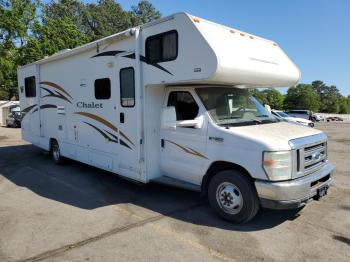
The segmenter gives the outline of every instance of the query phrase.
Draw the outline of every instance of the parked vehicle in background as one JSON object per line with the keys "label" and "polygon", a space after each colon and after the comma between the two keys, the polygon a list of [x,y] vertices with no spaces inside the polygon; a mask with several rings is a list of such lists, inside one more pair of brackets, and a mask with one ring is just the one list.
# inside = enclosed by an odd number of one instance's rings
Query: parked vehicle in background
{"label": "parked vehicle in background", "polygon": [[321,122],[319,121],[324,121],[325,120],[323,116],[319,114],[313,114],[312,116],[314,120],[312,121]]}
{"label": "parked vehicle in background", "polygon": [[50,151],[55,162],[61,163],[64,156],[112,172],[124,177],[144,183],[154,182],[196,190],[208,197],[210,205],[224,218],[237,223],[246,222],[254,218],[260,207],[273,208],[298,208],[313,200],[326,195],[333,167],[327,160],[327,136],[321,131],[279,121],[268,112],[249,92],[248,88],[266,86],[271,87],[292,86],[298,82],[301,74],[295,65],[275,42],[255,36],[183,13],[178,13],[161,19],[46,58],[18,69],[18,81],[22,111],[25,115],[22,121],[22,134],[24,139],[45,150]]}
{"label": "parked vehicle in background", "polygon": [[272,110],[271,113],[276,117],[279,119],[283,120],[290,123],[297,124],[305,126],[314,127],[314,123],[312,121],[302,118],[292,117],[286,113],[282,111],[276,110]]}
{"label": "parked vehicle in background", "polygon": [[342,118],[335,116],[331,117],[327,117],[326,120],[327,122],[338,121],[344,121]]}
{"label": "parked vehicle in background", "polygon": [[9,127],[21,127],[21,122],[22,116],[21,111],[19,106],[17,106],[10,109],[10,112],[6,119],[6,126]]}
{"label": "parked vehicle in background", "polygon": [[290,110],[286,112],[288,113],[288,115],[292,117],[301,118],[308,120],[310,120],[310,116],[312,115],[311,111],[307,110]]}

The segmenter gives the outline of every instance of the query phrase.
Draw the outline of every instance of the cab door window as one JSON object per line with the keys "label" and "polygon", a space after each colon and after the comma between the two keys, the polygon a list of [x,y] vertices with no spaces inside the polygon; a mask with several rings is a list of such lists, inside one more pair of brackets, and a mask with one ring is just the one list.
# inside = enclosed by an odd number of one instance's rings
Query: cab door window
{"label": "cab door window", "polygon": [[196,118],[198,114],[199,108],[193,97],[190,93],[191,92],[183,91],[172,91],[169,95],[168,102],[167,106],[174,106],[176,111],[176,115],[177,121],[186,120],[192,120]]}

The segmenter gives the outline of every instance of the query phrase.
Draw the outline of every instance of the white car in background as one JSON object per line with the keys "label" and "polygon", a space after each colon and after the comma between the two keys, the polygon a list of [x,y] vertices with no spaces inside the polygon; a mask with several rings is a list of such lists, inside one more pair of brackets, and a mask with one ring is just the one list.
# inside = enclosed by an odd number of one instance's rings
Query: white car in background
{"label": "white car in background", "polygon": [[274,116],[287,122],[288,122],[305,126],[314,127],[314,123],[312,121],[302,118],[293,117],[282,111],[276,110],[272,110],[271,112]]}

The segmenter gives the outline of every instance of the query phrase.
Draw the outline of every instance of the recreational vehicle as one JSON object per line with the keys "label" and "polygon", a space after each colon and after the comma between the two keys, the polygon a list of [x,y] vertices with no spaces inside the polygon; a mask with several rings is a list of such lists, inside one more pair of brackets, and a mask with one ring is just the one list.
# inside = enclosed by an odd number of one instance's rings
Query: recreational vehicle
{"label": "recreational vehicle", "polygon": [[237,223],[249,221],[256,215],[260,207],[275,208],[299,208],[313,199],[318,199],[326,194],[331,178],[332,166],[327,160],[327,136],[320,131],[276,120],[257,100],[250,95],[249,88],[292,86],[300,79],[300,71],[275,42],[184,13],[178,13],[153,22],[121,32],[71,50],[65,50],[18,69],[21,108],[23,113],[22,132],[24,139],[41,148],[51,152],[55,162],[59,163],[66,157],[112,172],[126,178],[144,183],[154,182],[176,186],[198,191],[208,198],[210,204],[223,218]]}

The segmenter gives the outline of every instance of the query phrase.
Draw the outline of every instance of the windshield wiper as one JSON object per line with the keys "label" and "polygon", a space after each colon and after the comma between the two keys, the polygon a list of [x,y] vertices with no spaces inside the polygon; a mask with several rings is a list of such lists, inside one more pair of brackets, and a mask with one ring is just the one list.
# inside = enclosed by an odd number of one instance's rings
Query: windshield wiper
{"label": "windshield wiper", "polygon": [[248,120],[257,124],[261,124],[263,122],[261,120],[255,119],[250,119],[252,120]]}
{"label": "windshield wiper", "polygon": [[267,114],[263,115],[258,115],[255,117],[269,117],[269,115],[265,115]]}
{"label": "windshield wiper", "polygon": [[228,117],[224,117],[217,119],[220,120],[235,119],[237,119],[242,118],[239,116],[226,116]]}

